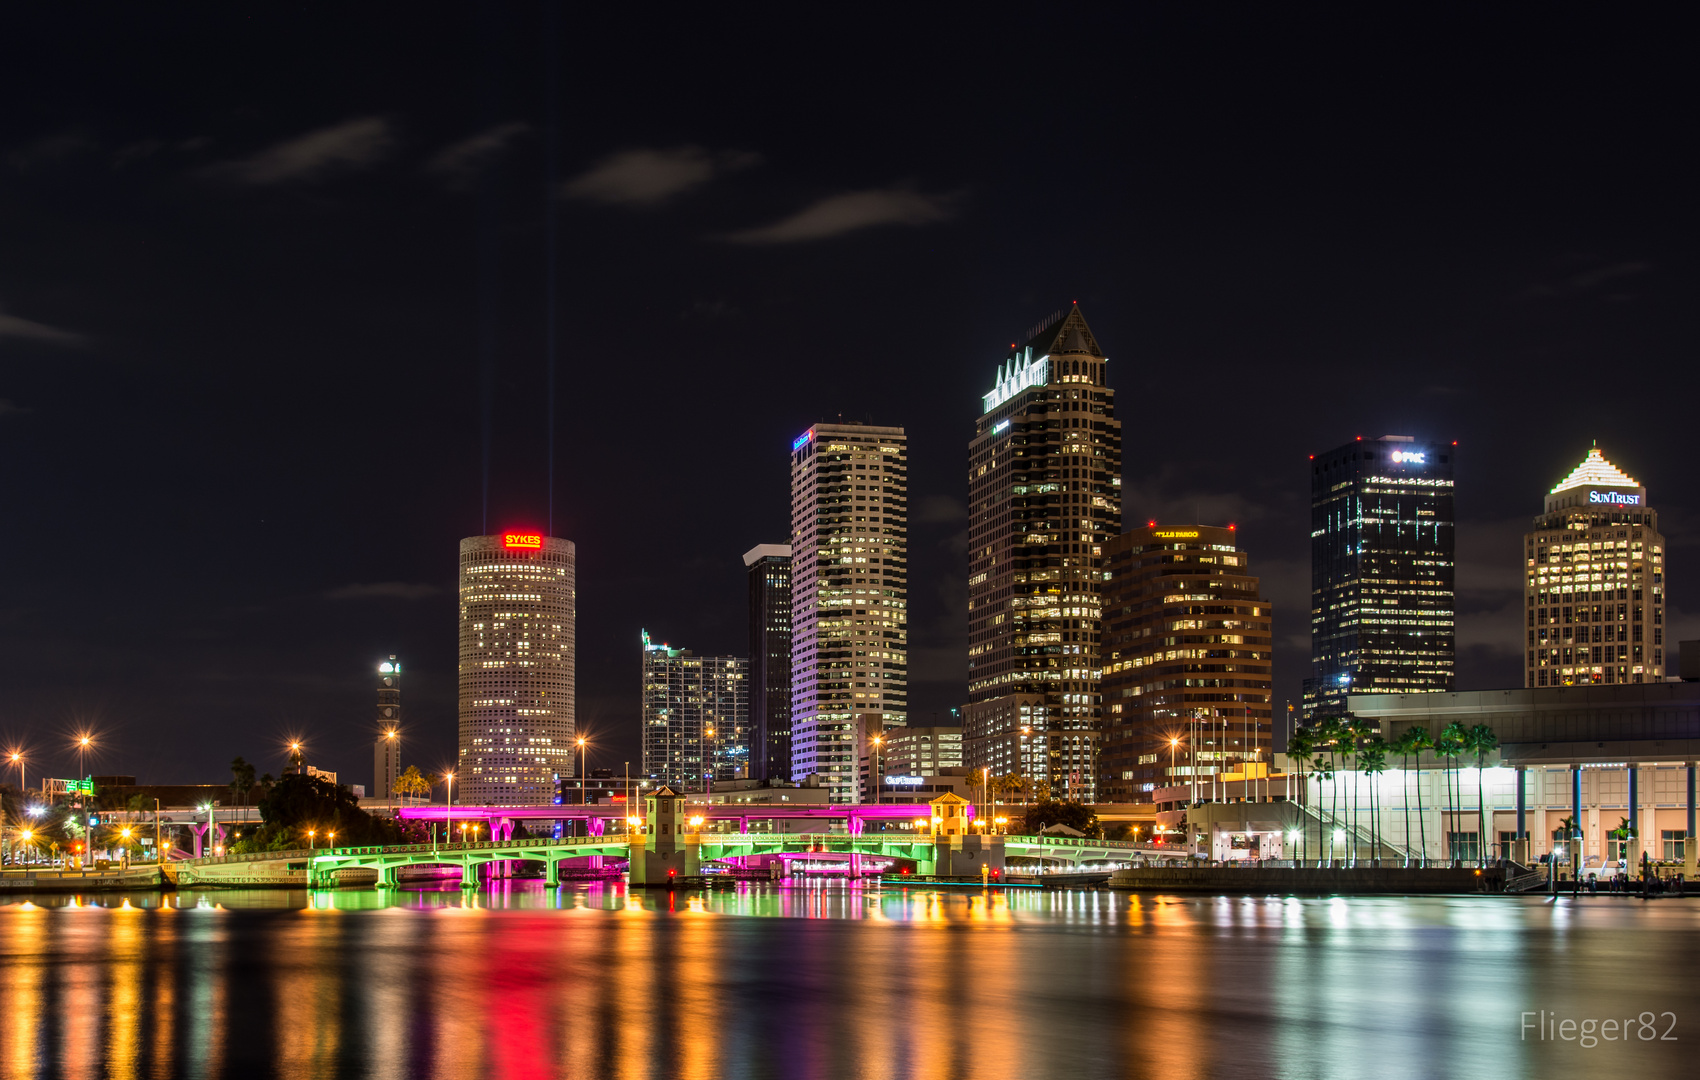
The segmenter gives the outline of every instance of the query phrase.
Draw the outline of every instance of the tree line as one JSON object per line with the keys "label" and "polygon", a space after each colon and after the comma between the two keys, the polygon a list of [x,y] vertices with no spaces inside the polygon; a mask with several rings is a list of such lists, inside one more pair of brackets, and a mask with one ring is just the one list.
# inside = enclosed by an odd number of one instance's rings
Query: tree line
{"label": "tree line", "polygon": [[[1301,786],[1307,772],[1329,783],[1328,829],[1339,828],[1343,784],[1335,781],[1344,771],[1351,774],[1346,864],[1355,865],[1358,859],[1359,776],[1371,776],[1368,799],[1370,843],[1374,865],[1379,865],[1381,823],[1377,780],[1386,770],[1389,756],[1401,758],[1403,775],[1409,778],[1411,761],[1428,751],[1443,762],[1442,775],[1449,819],[1456,821],[1462,797],[1458,758],[1473,755],[1477,766],[1477,862],[1486,862],[1487,844],[1483,774],[1486,756],[1498,747],[1497,735],[1486,723],[1466,727],[1453,721],[1435,735],[1420,723],[1407,728],[1393,741],[1386,740],[1370,720],[1353,717],[1325,716],[1292,732],[1286,752],[1298,766]],[[1419,840],[1416,856],[1417,865],[1427,865],[1426,819],[1423,813],[1420,772],[1416,786]],[[1411,799],[1403,799],[1406,865],[1411,865],[1410,828]],[[1334,863],[1333,842],[1328,843],[1327,862]],[[1320,819],[1324,810],[1316,808]]]}

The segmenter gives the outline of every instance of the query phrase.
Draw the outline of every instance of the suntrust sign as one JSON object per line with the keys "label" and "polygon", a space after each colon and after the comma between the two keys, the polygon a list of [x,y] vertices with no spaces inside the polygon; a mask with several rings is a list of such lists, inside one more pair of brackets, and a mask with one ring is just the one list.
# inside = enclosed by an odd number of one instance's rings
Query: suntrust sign
{"label": "suntrust sign", "polygon": [[1642,504],[1642,496],[1638,494],[1628,494],[1612,491],[1589,491],[1588,496],[1589,504],[1601,504],[1625,506],[1638,506]]}

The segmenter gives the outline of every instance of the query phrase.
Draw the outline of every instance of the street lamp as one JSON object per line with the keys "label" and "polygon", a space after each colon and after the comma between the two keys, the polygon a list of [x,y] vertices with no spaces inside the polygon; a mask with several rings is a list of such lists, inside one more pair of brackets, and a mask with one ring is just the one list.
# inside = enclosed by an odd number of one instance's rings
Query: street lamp
{"label": "street lamp", "polygon": [[453,825],[452,814],[453,803],[452,798],[453,784],[455,777],[454,771],[447,771],[444,775],[447,786],[447,816],[445,826],[445,837],[452,837],[452,829]]}
{"label": "street lamp", "polygon": [[309,828],[308,833],[310,844],[310,850],[314,849],[316,846],[315,840],[316,830],[310,829]]}
{"label": "street lamp", "polygon": [[874,735],[871,740],[874,747],[874,765],[870,779],[874,783],[875,802],[877,806],[881,801],[883,783],[879,761],[879,751],[883,741],[883,735]]}
{"label": "street lamp", "polygon": [[580,764],[579,775],[581,790],[581,805],[587,805],[587,796],[586,753],[587,741],[583,736],[579,736],[576,741],[580,756]]}
{"label": "street lamp", "polygon": [[712,754],[712,741],[715,735],[715,729],[708,726],[705,730],[705,740],[704,761],[705,765],[704,782],[704,789],[705,799],[711,792],[712,779],[714,772]]}
{"label": "street lamp", "polygon": [[334,840],[335,832],[330,830],[327,834],[327,848],[334,848]]}

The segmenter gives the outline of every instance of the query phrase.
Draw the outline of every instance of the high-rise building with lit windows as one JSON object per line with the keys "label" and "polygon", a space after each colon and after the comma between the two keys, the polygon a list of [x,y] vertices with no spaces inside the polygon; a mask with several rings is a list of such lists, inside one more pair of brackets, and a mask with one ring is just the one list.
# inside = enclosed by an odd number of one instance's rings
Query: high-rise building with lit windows
{"label": "high-rise building with lit windows", "polygon": [[1454,571],[1455,567],[1454,444],[1390,435],[1371,440],[1359,439],[1312,458],[1312,510],[1311,673],[1303,685],[1304,718],[1345,714],[1347,694],[1452,691],[1455,677]]}
{"label": "high-rise building with lit windows", "polygon": [[743,555],[748,577],[748,625],[750,660],[750,778],[790,780],[792,624],[791,548],[787,545],[758,545]]}
{"label": "high-rise building with lit windows", "polygon": [[1597,447],[1590,449],[1582,462],[1546,496],[1544,509],[1525,538],[1526,590],[1526,687],[1662,681],[1664,670],[1665,544],[1645,488],[1604,457]]}
{"label": "high-rise building with lit windows", "polygon": [[514,806],[552,804],[560,776],[574,776],[576,557],[572,542],[524,531],[466,538],[460,542],[459,591],[459,739],[455,800],[469,805]]}
{"label": "high-rise building with lit windows", "polygon": [[680,793],[705,792],[713,781],[748,777],[750,745],[749,713],[751,696],[750,665],[745,657],[700,657],[687,650],[652,641],[645,630],[642,635],[642,768],[653,789],[665,785]]}
{"label": "high-rise building with lit windows", "polygon": [[817,774],[835,802],[851,803],[858,797],[856,718],[877,714],[884,729],[906,725],[908,712],[907,579],[907,441],[903,428],[843,422],[814,425],[794,440],[791,450],[792,650],[791,777],[798,782]]}
{"label": "high-rise building with lit windows", "polygon": [[377,734],[374,745],[374,782],[370,796],[377,799],[392,798],[394,784],[400,773],[400,752],[401,698],[400,689],[401,665],[394,654],[377,666],[378,681],[376,710]]}
{"label": "high-rise building with lit windows", "polygon": [[[1152,789],[1182,783],[1193,768],[1207,775],[1246,763],[1269,765],[1272,739],[1272,604],[1262,596],[1234,526],[1154,525],[1123,533],[1105,544],[1104,728],[1099,757],[1098,798],[1110,802],[1149,801]],[[1179,752],[1170,752],[1176,738]]]}
{"label": "high-rise building with lit windows", "polygon": [[1108,360],[1076,305],[1037,326],[1000,361],[969,446],[969,698],[962,714],[964,764],[1047,783],[1056,798],[1095,799],[1097,742],[1102,716],[1100,639],[1104,543],[1121,531],[1121,426],[1107,382]]}

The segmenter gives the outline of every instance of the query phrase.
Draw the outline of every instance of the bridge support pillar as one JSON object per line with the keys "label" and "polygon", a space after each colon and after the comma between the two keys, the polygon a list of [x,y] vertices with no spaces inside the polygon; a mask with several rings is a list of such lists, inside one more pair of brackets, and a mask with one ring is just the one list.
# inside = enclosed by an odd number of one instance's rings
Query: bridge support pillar
{"label": "bridge support pillar", "polygon": [[546,885],[549,889],[555,889],[560,885],[559,866],[559,860],[552,855],[546,862],[546,873],[545,877]]}
{"label": "bridge support pillar", "polygon": [[1006,866],[1004,837],[999,835],[968,834],[957,836],[939,836],[935,842],[935,873],[941,876],[978,877],[982,866],[1001,872]]}

